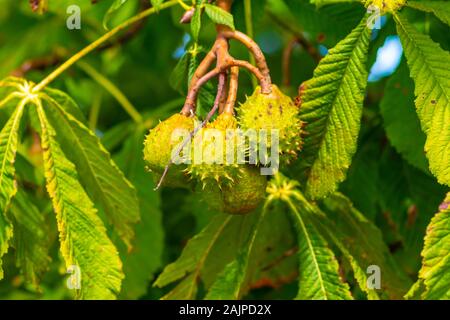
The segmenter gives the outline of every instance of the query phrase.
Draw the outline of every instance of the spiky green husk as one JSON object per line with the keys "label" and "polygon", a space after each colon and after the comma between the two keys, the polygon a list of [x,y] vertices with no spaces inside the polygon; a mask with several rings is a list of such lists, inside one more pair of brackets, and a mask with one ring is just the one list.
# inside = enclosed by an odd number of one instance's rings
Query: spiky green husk
{"label": "spiky green husk", "polygon": [[[186,171],[190,176],[200,181],[203,189],[210,184],[219,184],[220,185],[229,183],[232,184],[241,170],[236,160],[236,146],[237,138],[233,132],[227,132],[227,129],[237,129],[237,121],[234,116],[227,114],[220,114],[215,120],[199,131],[193,139],[191,155],[191,162]],[[207,135],[212,133],[211,129],[215,129],[218,136],[216,140]],[[227,161],[227,153],[233,154],[233,161]],[[220,153],[221,148],[218,146],[221,142],[223,152]],[[231,148],[229,143],[233,143],[234,148]]]}
{"label": "spiky green husk", "polygon": [[378,7],[380,10],[381,14],[388,13],[393,13],[399,10],[405,5],[406,1],[407,0],[366,0],[365,2],[365,6],[368,7],[371,5]]}
{"label": "spiky green husk", "polygon": [[252,96],[248,97],[245,103],[242,104],[238,110],[239,124],[242,130],[254,129],[258,131],[262,129],[267,130],[268,139],[268,143],[267,147],[270,147],[272,143],[270,137],[270,129],[279,129],[279,152],[283,161],[289,162],[297,157],[297,152],[301,149],[302,141],[302,123],[299,117],[298,107],[293,103],[292,99],[281,92],[276,85],[272,85],[272,92],[269,94],[262,94],[260,86],[256,88]]}
{"label": "spiky green husk", "polygon": [[[154,173],[154,178],[157,182],[161,176],[165,167],[171,158],[172,152],[179,144],[184,139],[181,137],[177,140],[172,140],[172,133],[177,129],[186,130],[186,133],[191,132],[194,128],[194,118],[189,117],[179,114],[175,114],[161,122],[148,133],[144,145],[144,159],[146,160],[149,170]],[[173,187],[186,187],[188,183],[188,178],[183,171],[186,167],[185,165],[173,165],[169,170],[163,185]]]}
{"label": "spiky green husk", "polygon": [[234,184],[227,184],[222,186],[216,185],[197,191],[202,194],[202,200],[207,203],[211,210],[232,214],[240,215],[250,213],[258,207],[265,197],[267,182],[266,176],[261,175],[259,169],[256,167],[244,165]]}

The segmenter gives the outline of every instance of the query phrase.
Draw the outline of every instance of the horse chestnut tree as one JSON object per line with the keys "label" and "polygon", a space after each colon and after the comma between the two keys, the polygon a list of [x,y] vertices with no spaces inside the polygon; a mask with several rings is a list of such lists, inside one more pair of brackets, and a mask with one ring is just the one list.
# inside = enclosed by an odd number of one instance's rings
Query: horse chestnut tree
{"label": "horse chestnut tree", "polygon": [[450,5],[449,1],[359,0],[152,0],[78,1],[73,16],[67,15],[70,0],[2,1],[0,8],[0,299],[450,299]]}

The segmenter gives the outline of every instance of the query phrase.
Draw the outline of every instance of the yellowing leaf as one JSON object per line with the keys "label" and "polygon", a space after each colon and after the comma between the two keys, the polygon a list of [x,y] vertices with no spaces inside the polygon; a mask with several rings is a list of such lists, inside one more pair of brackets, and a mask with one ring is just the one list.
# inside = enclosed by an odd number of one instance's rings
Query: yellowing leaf
{"label": "yellowing leaf", "polygon": [[39,211],[33,203],[27,198],[27,194],[20,189],[12,202],[10,211],[12,218],[14,229],[14,238],[13,245],[15,249],[16,263],[23,273],[26,281],[37,287],[40,279],[45,271],[47,271],[49,264],[51,260],[49,256],[49,248],[50,244],[48,235],[49,229],[43,213]]}
{"label": "yellowing leaf", "polygon": [[6,212],[12,198],[16,192],[16,187],[14,179],[15,173],[14,163],[19,139],[18,134],[20,123],[26,102],[26,100],[22,100],[8,121],[2,129],[0,133],[0,279],[3,278],[2,257],[7,251],[13,234],[12,226],[6,216]]}
{"label": "yellowing leaf", "polygon": [[[123,278],[122,265],[116,249],[106,234],[106,230],[91,201],[79,182],[75,165],[66,158],[56,137],[56,131],[48,121],[42,106],[38,100],[37,107],[42,133],[42,143],[45,173],[47,184],[47,190],[52,200],[54,211],[55,209],[62,255],[66,263],[66,267],[76,271],[79,267],[81,277],[80,282],[81,286],[77,291],[77,296],[83,299],[114,299],[120,290],[121,282]],[[75,277],[72,284],[76,287],[78,281]],[[75,272],[74,277],[79,273]]]}
{"label": "yellowing leaf", "polygon": [[71,161],[76,165],[80,180],[94,199],[100,203],[105,211],[106,215],[126,244],[131,248],[131,242],[134,236],[134,223],[139,222],[139,206],[135,189],[111,159],[109,153],[103,146],[96,135],[91,131],[79,120],[79,116],[73,111],[78,109],[74,102],[62,92],[47,89],[44,97],[46,105],[45,112],[49,121],[55,129],[64,152]]}
{"label": "yellowing leaf", "polygon": [[415,83],[416,107],[423,131],[426,133],[427,137],[425,145],[425,150],[430,166],[430,170],[437,178],[438,182],[445,184],[450,186],[450,75],[450,53],[445,51],[437,44],[432,41],[429,36],[421,34],[404,18],[402,14],[397,14],[395,17],[397,24],[397,30],[404,48],[404,52],[410,69],[410,73]]}
{"label": "yellowing leaf", "polygon": [[425,287],[425,291],[421,297],[425,299],[450,299],[450,215],[450,193],[448,193],[446,198],[442,204],[439,211],[433,218],[427,229],[424,248],[422,252],[423,260],[423,264],[419,274],[419,279],[423,280]]}

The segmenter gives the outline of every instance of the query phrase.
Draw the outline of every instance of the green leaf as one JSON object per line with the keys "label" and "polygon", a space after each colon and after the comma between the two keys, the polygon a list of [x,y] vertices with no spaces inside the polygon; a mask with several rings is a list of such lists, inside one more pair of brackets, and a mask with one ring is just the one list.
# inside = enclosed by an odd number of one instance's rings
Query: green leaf
{"label": "green leaf", "polygon": [[[105,211],[107,217],[129,248],[134,235],[133,225],[139,220],[139,206],[135,189],[112,160],[108,152],[101,143],[98,137],[83,124],[71,111],[78,108],[68,96],[63,104],[52,98],[57,90],[46,90],[47,95],[42,96],[47,107],[45,111],[49,121],[55,129],[62,146],[63,150],[70,160],[76,165],[80,180],[94,199],[100,203]],[[59,96],[65,95],[61,92],[57,92]]]}
{"label": "green leaf", "polygon": [[446,1],[428,1],[424,2],[412,1],[407,1],[406,6],[423,11],[432,13],[441,20],[445,23],[450,26],[450,2]]}
{"label": "green leaf", "polygon": [[204,299],[217,300],[230,300],[234,299],[236,300],[241,298],[243,293],[244,281],[246,277],[248,267],[251,253],[254,247],[256,237],[257,237],[260,225],[265,216],[267,210],[265,207],[259,215],[258,220],[252,229],[250,235],[244,245],[240,250],[236,258],[227,265],[217,278],[215,282],[211,285],[210,290]]}
{"label": "green leaf", "polygon": [[436,176],[439,183],[449,185],[450,187],[450,79],[448,75],[450,72],[450,53],[445,51],[437,44],[432,41],[429,36],[421,34],[399,13],[395,17],[397,24],[397,30],[401,40],[410,70],[411,76],[415,83],[416,107],[423,131],[426,133],[427,137],[425,145],[425,151],[430,164],[430,170]]}
{"label": "green leaf", "polygon": [[169,78],[169,82],[172,88],[176,90],[181,94],[185,95],[187,92],[187,83],[189,66],[191,54],[188,49],[178,61]]}
{"label": "green leaf", "polygon": [[284,25],[295,30],[295,32],[303,33],[303,31],[307,31],[311,42],[317,41],[329,48],[334,46],[351,32],[354,26],[358,24],[365,12],[365,8],[359,4],[347,3],[333,4],[319,7],[306,0],[286,0],[282,1],[274,0],[270,0],[268,8],[275,17],[279,24]]}
{"label": "green leaf", "polygon": [[300,193],[297,193],[294,199],[286,200],[290,209],[298,230],[299,254],[299,285],[300,289],[296,298],[304,300],[308,299],[321,300],[345,300],[352,299],[348,284],[342,282],[339,273],[339,266],[335,256],[329,247],[327,242],[311,222],[308,217],[309,214],[314,214],[314,209]]}
{"label": "green leaf", "polygon": [[52,200],[57,222],[62,255],[68,268],[80,267],[80,287],[77,291],[77,296],[83,299],[114,299],[120,290],[121,282],[123,277],[122,266],[117,250],[107,236],[105,228],[101,220],[97,215],[97,211],[78,180],[79,178],[74,164],[68,160],[63,152],[59,143],[56,139],[56,132],[47,119],[40,101],[37,101],[37,108],[42,130],[42,141],[45,175],[47,182],[47,190]]}
{"label": "green leaf", "polygon": [[[383,236],[378,228],[353,207],[352,203],[344,196],[340,194],[334,194],[324,199],[321,208],[326,215],[327,220],[319,219],[314,220],[325,230],[327,235],[342,252],[350,264],[354,271],[356,280],[363,291],[367,293],[369,299],[378,299],[379,296],[384,298],[395,299],[401,299],[410,285],[410,282],[406,275],[401,271],[395,263],[386,245],[383,240]],[[379,266],[381,273],[381,286],[380,290],[367,288],[367,268],[372,265]]]}
{"label": "green leaf", "polygon": [[426,228],[440,203],[445,196],[447,188],[437,183],[434,177],[410,165],[392,148],[385,144],[377,159],[379,174],[377,196],[379,209],[383,214],[384,218],[377,221],[387,221],[383,228],[385,241],[392,244],[396,243],[400,245],[395,253],[397,261],[408,274],[415,274],[421,265],[420,254],[422,250]]}
{"label": "green leaf", "polygon": [[225,25],[229,27],[234,30],[235,29],[233,16],[228,12],[214,5],[210,4],[206,4],[204,5],[205,11],[208,16],[214,23],[219,24]]}
{"label": "green leaf", "polygon": [[135,227],[136,234],[132,252],[121,250],[121,254],[125,278],[122,284],[122,291],[120,297],[127,299],[137,299],[146,293],[148,288],[149,283],[153,278],[155,272],[161,267],[164,244],[164,235],[162,223],[162,214],[160,208],[160,194],[154,191],[155,186],[152,178],[145,168],[145,164],[142,155],[142,147],[144,142],[145,132],[139,129],[130,135],[116,159],[118,164],[130,181],[132,181],[138,191],[139,204],[141,215],[141,221]]}
{"label": "green leaf", "polygon": [[111,6],[110,6],[103,19],[103,25],[104,29],[108,30],[109,29],[108,25],[109,21],[114,13],[125,4],[128,0],[114,0],[114,1]]}
{"label": "green leaf", "polygon": [[19,190],[12,202],[10,211],[14,229],[14,236],[13,245],[15,249],[16,263],[23,273],[26,281],[37,287],[41,277],[48,269],[50,261],[49,252],[50,243],[49,238],[49,229],[44,215],[30,200],[24,191]]}
{"label": "green leaf", "polygon": [[208,225],[197,235],[190,240],[185,247],[181,255],[177,260],[166,267],[154,284],[160,288],[181,279],[182,281],[162,299],[173,299],[175,296],[178,299],[195,299],[198,288],[198,283],[201,279],[206,291],[210,288],[227,265],[236,258],[239,248],[242,248],[246,242],[254,225],[256,217],[255,215],[237,216],[233,216],[222,214],[215,214]]}
{"label": "green leaf", "polygon": [[6,212],[12,198],[15,194],[17,190],[14,179],[15,171],[14,163],[19,141],[19,128],[25,105],[27,100],[22,100],[10,118],[0,132],[0,279],[3,278],[2,257],[8,250],[13,233],[12,226],[6,216]]}
{"label": "green leaf", "polygon": [[203,231],[194,237],[188,242],[181,255],[176,261],[168,265],[159,276],[154,284],[155,286],[162,287],[185,277],[188,275],[172,292],[179,292],[178,299],[195,299],[197,290],[197,282],[200,276],[201,269],[204,265],[206,259],[219,237],[221,237],[224,230],[230,222],[232,216],[217,215]]}
{"label": "green leaf", "polygon": [[2,129],[0,133],[0,201],[0,210],[1,214],[5,213],[12,197],[13,197],[16,191],[16,187],[14,182],[15,170],[14,164],[19,141],[19,129],[25,105],[28,101],[24,98],[20,103],[8,121]]}
{"label": "green leaf", "polygon": [[406,63],[403,61],[399,68],[393,76],[387,82],[382,100],[380,104],[380,110],[383,117],[385,129],[388,137],[391,143],[400,154],[411,164],[425,172],[428,172],[428,162],[423,151],[426,138],[420,127],[420,122],[415,112],[413,91],[414,85],[408,74]]}
{"label": "green leaf", "polygon": [[351,163],[351,159],[356,150],[365,89],[367,82],[367,76],[366,63],[370,31],[366,26],[366,19],[363,19],[359,25],[343,40],[336,45],[319,64],[314,73],[314,77],[305,83],[306,89],[302,97],[302,105],[300,109],[300,117],[306,124],[305,130],[307,134],[304,140],[303,152],[300,157],[302,161],[300,165],[304,175],[306,191],[307,195],[313,198],[320,198],[335,190],[338,183],[344,180],[346,172]]}
{"label": "green leaf", "polygon": [[3,255],[7,253],[8,250],[10,245],[10,241],[13,236],[13,230],[12,226],[3,213],[1,213],[0,216],[0,279],[4,278],[3,277],[2,259]]}
{"label": "green leaf", "polygon": [[293,180],[289,180],[280,174],[277,174],[270,184],[267,189],[269,196],[266,201],[266,205],[271,202],[280,200],[287,205],[297,230],[299,261],[299,289],[296,299],[313,299],[317,300],[340,299],[352,299],[348,285],[341,280],[339,273],[339,266],[335,256],[324,237],[312,222],[312,216],[316,215],[318,210],[315,206],[308,202],[298,189],[298,183]]}
{"label": "green leaf", "polygon": [[156,8],[157,8],[165,1],[163,0],[150,0],[151,5]]}
{"label": "green leaf", "polygon": [[190,23],[192,36],[195,42],[198,42],[198,38],[201,27],[201,20],[202,10],[197,7],[196,7],[195,11]]}
{"label": "green leaf", "polygon": [[425,285],[425,291],[422,295],[422,299],[450,299],[450,211],[450,193],[448,193],[446,198],[441,205],[438,213],[433,218],[427,229],[424,248],[422,252],[423,264],[419,273],[419,277]]}

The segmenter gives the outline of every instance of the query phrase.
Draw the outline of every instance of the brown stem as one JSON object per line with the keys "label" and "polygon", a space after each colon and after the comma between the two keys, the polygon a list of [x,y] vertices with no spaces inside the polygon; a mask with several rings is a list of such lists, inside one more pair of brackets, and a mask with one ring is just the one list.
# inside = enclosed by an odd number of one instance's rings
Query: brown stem
{"label": "brown stem", "polygon": [[315,62],[319,62],[322,58],[319,53],[315,46],[309,41],[305,38],[303,34],[284,21],[273,14],[269,12],[269,16],[282,28],[289,32],[294,36],[297,38],[298,42],[307,52],[314,60]]}
{"label": "brown stem", "polygon": [[224,37],[235,39],[243,44],[251,51],[255,58],[257,67],[259,68],[263,77],[260,81],[261,87],[261,92],[266,94],[271,92],[271,84],[270,71],[267,64],[263,53],[260,48],[256,43],[256,42],[242,32],[228,30],[223,32]]}
{"label": "brown stem", "polygon": [[196,99],[199,91],[202,86],[211,79],[226,71],[228,69],[234,66],[246,68],[251,72],[259,79],[261,84],[261,88],[263,87],[264,77],[258,68],[250,64],[249,62],[241,60],[234,60],[231,56],[227,55],[228,58],[218,61],[218,65],[213,69],[207,73],[202,77],[190,88],[183,107],[180,113],[189,116],[195,108]]}
{"label": "brown stem", "polygon": [[[231,30],[230,28],[224,25],[218,24],[216,28],[217,30],[217,38],[212,48],[200,64],[192,77],[185,103],[181,111],[182,114],[189,115],[194,111],[197,96],[201,86],[213,77],[221,73],[225,73],[228,69],[235,66],[246,68],[256,76],[260,83],[262,93],[267,94],[271,92],[271,82],[269,70],[263,54],[260,48],[251,38],[240,32]],[[246,61],[237,60],[230,56],[228,40],[230,38],[243,42],[253,54],[257,62],[257,67]],[[229,12],[232,0],[217,0],[216,5],[224,10]],[[215,59],[217,61],[216,66],[213,70],[207,72]]]}
{"label": "brown stem", "polygon": [[232,114],[234,113],[234,106],[236,101],[237,95],[238,85],[239,67],[235,66],[232,66],[230,70],[230,77],[228,93],[228,97],[225,104],[223,112],[225,113]]}
{"label": "brown stem", "polygon": [[207,73],[203,76],[190,88],[183,107],[180,113],[187,116],[191,115],[191,112],[194,108],[196,99],[198,92],[203,85],[211,79],[219,75],[219,74],[224,71],[220,69],[216,67]]}
{"label": "brown stem", "polygon": [[290,64],[291,60],[292,52],[295,46],[299,43],[297,37],[293,37],[288,43],[286,46],[283,51],[282,66],[283,82],[282,80],[283,85],[287,87],[290,86],[291,75],[290,70]]}
{"label": "brown stem", "polygon": [[259,81],[262,89],[265,84],[268,84],[268,88],[266,87],[265,86],[266,90],[262,93],[266,94],[271,92],[271,87],[270,89],[271,82],[267,83],[266,80],[267,80],[258,68],[254,66],[248,62],[243,60],[237,60],[233,59],[228,62],[229,67],[235,66],[243,68],[245,68],[251,72],[256,76]]}
{"label": "brown stem", "polygon": [[228,84],[227,82],[228,78],[228,74],[229,73],[225,72],[221,74],[221,75],[223,74],[224,78],[224,82],[222,90],[222,92],[219,103],[219,114],[223,112],[227,100]]}
{"label": "brown stem", "polygon": [[200,78],[204,76],[208,71],[208,70],[212,64],[216,59],[215,47],[213,45],[213,48],[209,51],[205,57],[200,63],[194,73],[190,82],[190,88],[194,87]]}

